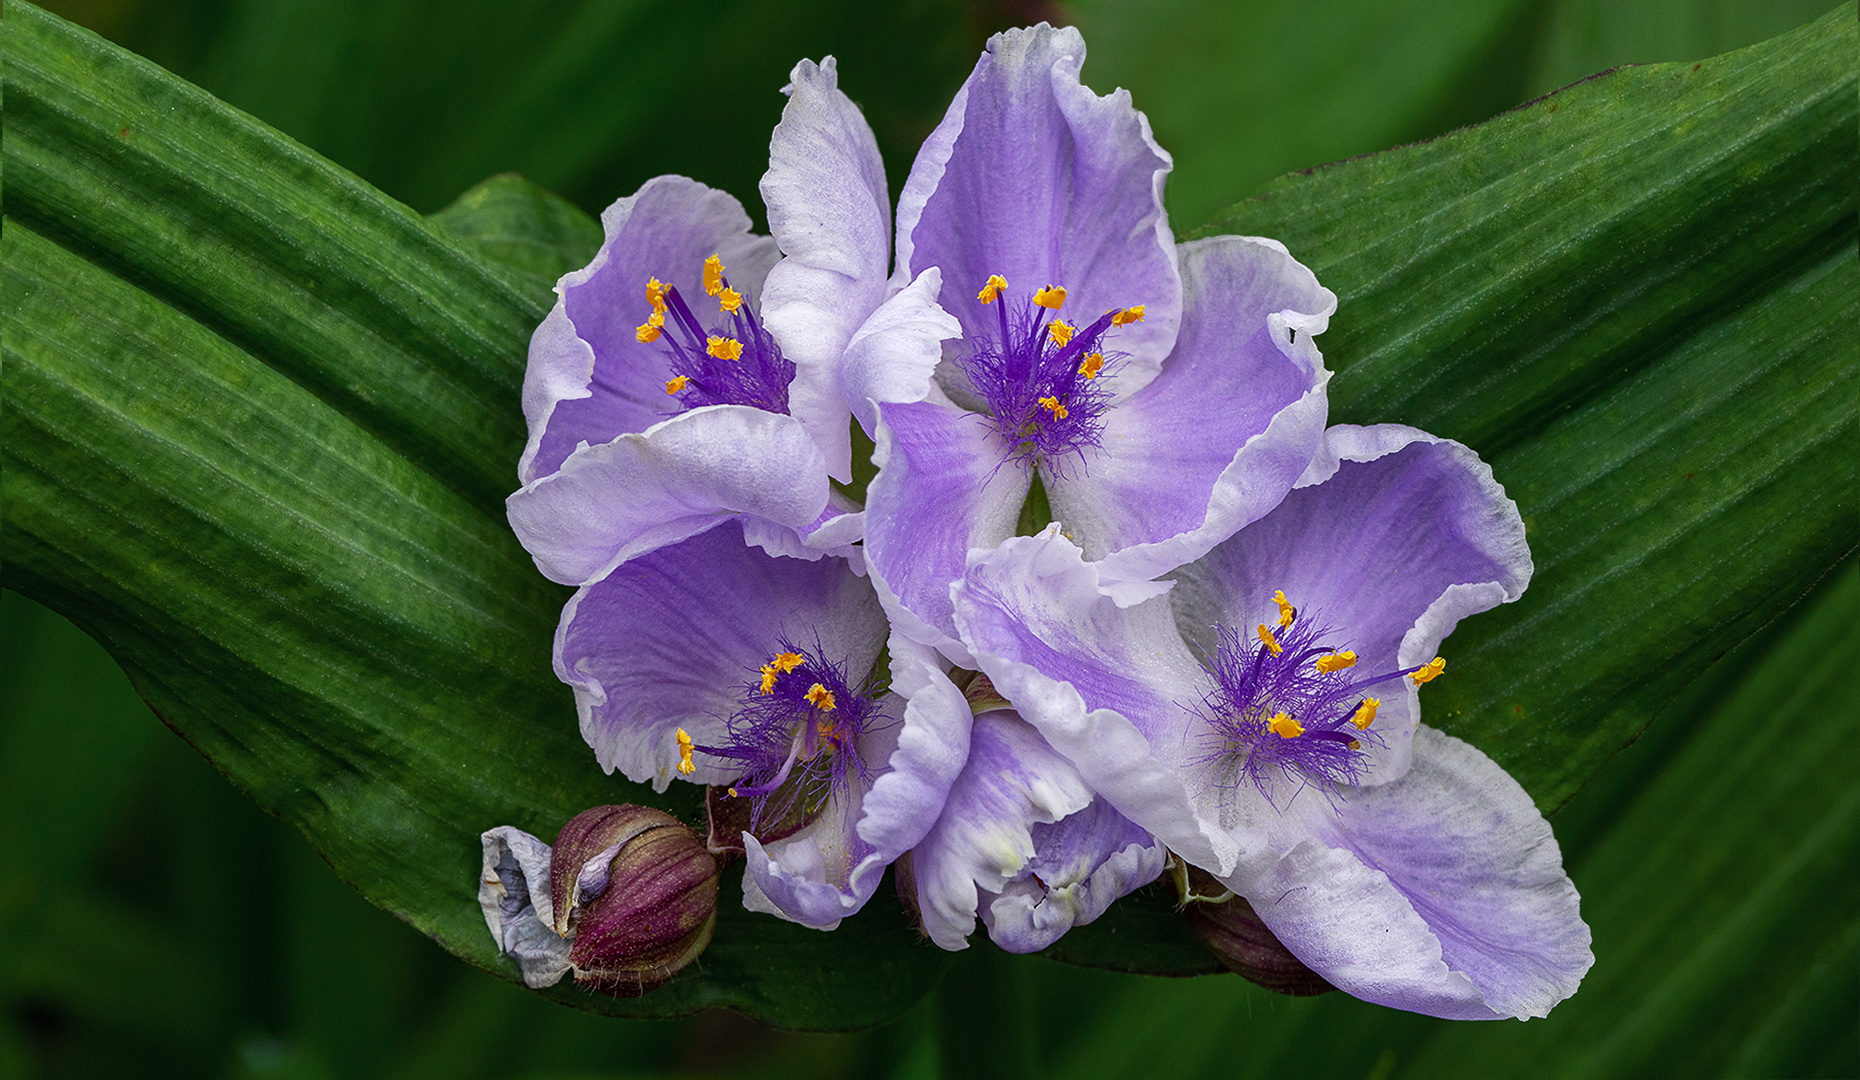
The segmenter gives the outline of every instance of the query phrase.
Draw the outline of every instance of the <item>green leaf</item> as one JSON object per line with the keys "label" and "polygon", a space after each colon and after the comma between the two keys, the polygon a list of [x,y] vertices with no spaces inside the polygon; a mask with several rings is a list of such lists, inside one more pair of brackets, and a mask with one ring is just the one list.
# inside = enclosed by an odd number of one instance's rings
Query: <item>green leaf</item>
{"label": "green leaf", "polygon": [[561,275],[588,264],[604,239],[601,224],[567,201],[518,175],[501,175],[480,182],[459,196],[452,204],[427,219],[454,240],[507,271],[521,283],[527,293],[552,301],[550,290]]}
{"label": "green leaf", "polygon": [[[528,335],[546,300],[362,183],[163,72],[22,3],[6,17],[8,219],[4,233],[7,557],[12,584],[75,619],[121,662],[148,703],[262,805],[296,824],[345,879],[458,954],[507,975],[475,904],[479,831],[508,823],[548,837],[576,811],[631,800],[697,816],[697,792],[683,785],[667,798],[599,774],[574,728],[572,698],[549,670],[548,647],[565,591],[542,580],[501,519],[522,429],[516,397]],[[890,891],[831,937],[742,910],[729,877],[715,940],[701,963],[649,997],[626,1003],[559,986],[552,995],[590,1009],[653,1016],[724,1005],[791,1027],[863,1027],[898,1015],[929,988],[945,958],[909,929]]]}
{"label": "green leaf", "polygon": [[1852,872],[1852,853],[1860,843],[1860,719],[1841,703],[1850,690],[1846,666],[1860,642],[1860,569],[1850,564],[1778,635],[1755,638],[1730,656],[1747,675],[1733,691],[1689,699],[1687,738],[1649,784],[1623,786],[1600,842],[1569,864],[1593,932],[1597,963],[1576,995],[1544,1019],[1521,1024],[1449,1022],[1383,1009],[1337,994],[1311,999],[1277,998],[1232,977],[1181,982],[1132,979],[1108,1008],[1118,1021],[1084,1028],[1055,1061],[1054,1075],[1083,1078],[1128,1076],[1141,1071],[1182,1078],[1316,1076],[1602,1080],[1651,1076],[1850,1076],[1860,1067],[1860,1034],[1851,1019],[1860,984],[1860,880]]}

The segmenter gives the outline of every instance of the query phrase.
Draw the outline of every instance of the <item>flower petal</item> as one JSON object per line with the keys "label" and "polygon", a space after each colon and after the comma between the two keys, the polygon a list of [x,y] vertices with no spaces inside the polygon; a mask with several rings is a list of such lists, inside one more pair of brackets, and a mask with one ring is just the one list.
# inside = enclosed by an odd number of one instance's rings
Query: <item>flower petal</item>
{"label": "flower petal", "polygon": [[760,182],[772,233],[785,257],[769,272],[760,315],[798,371],[790,389],[790,411],[808,427],[825,452],[832,475],[845,482],[851,478],[846,396],[841,387],[841,358],[856,331],[886,298],[890,239],[889,192],[875,139],[859,108],[838,89],[836,61],[828,56],[818,66],[806,59],[793,68],[784,115],[772,134],[769,169]]}
{"label": "flower petal", "polygon": [[919,910],[926,933],[944,949],[964,949],[979,909],[995,941],[1010,952],[1034,952],[1051,944],[1073,926],[1089,923],[1117,898],[1158,876],[1165,856],[1162,846],[1095,797],[1074,768],[1011,710],[996,710],[976,717],[968,760],[934,828],[912,855]]}
{"label": "flower petal", "polygon": [[850,790],[827,801],[818,817],[799,831],[766,845],[744,832],[746,868],[743,881],[745,907],[824,931],[835,930],[843,918],[857,912],[876,890],[888,862],[875,860],[872,846],[857,835],[855,824],[861,814],[864,792],[855,784]]}
{"label": "flower petal", "polygon": [[1397,782],[1340,793],[1337,808],[1316,838],[1299,845],[1266,869],[1228,882],[1251,901],[1263,921],[1298,958],[1334,985],[1359,998],[1440,1017],[1474,1019],[1541,1017],[1574,992],[1593,961],[1589,934],[1549,825],[1517,782],[1476,748],[1425,726],[1415,734],[1413,767]]}
{"label": "flower petal", "polygon": [[1037,537],[1013,537],[991,551],[976,553],[955,593],[955,621],[979,668],[1014,706],[1112,807],[1196,864],[1228,872],[1249,840],[1235,837],[1219,818],[1218,809],[1190,790],[1183,767],[1194,748],[1188,743],[1193,707],[1214,685],[1176,632],[1163,585],[1150,584],[1147,597],[1128,584],[1105,584],[1077,547],[1051,529]]}
{"label": "flower petal", "polygon": [[886,864],[918,845],[933,826],[968,755],[971,723],[970,705],[948,676],[935,651],[894,632],[888,644],[892,689],[906,699],[903,723],[897,734],[896,744],[864,800],[864,812],[857,824],[858,831]]}
{"label": "flower petal", "polygon": [[970,548],[989,548],[1011,535],[1030,482],[1030,472],[1006,460],[986,420],[937,401],[881,405],[881,420],[874,459],[880,468],[867,490],[865,551],[874,584],[899,630],[914,640],[940,649],[961,664],[969,654],[957,640],[951,617],[950,586],[961,577]]}
{"label": "flower petal", "polygon": [[555,472],[537,480],[506,499],[510,524],[545,576],[564,584],[579,585],[600,578],[621,562],[698,532],[733,514],[753,514],[794,529],[813,524],[827,506],[830,489],[821,452],[799,423],[790,417],[745,406],[721,405],[692,410],[637,433],[578,450]]}
{"label": "flower petal", "polygon": [[1080,537],[1090,558],[1106,558],[1106,574],[1143,581],[1190,561],[1272,509],[1305,470],[1323,440],[1329,375],[1312,338],[1326,328],[1337,298],[1275,241],[1238,237],[1217,237],[1180,246],[1184,321],[1174,351],[1158,377],[1138,393],[1107,411],[1100,451],[1091,454],[1084,467],[1048,477],[1048,490],[1056,516]]}
{"label": "flower petal", "polygon": [[[1335,631],[1339,647],[1355,650],[1364,676],[1426,663],[1461,618],[1519,597],[1533,572],[1521,518],[1488,468],[1468,448],[1409,428],[1386,425],[1368,428],[1337,426],[1328,430],[1322,460],[1277,508],[1178,573],[1174,600],[1182,633],[1211,652],[1210,628],[1217,623],[1245,629],[1275,610],[1272,593],[1281,589],[1302,614]],[[1376,749],[1363,783],[1385,783],[1407,770],[1410,738],[1419,717],[1419,696],[1405,678],[1364,689],[1383,701],[1375,726],[1387,745]]]}
{"label": "flower petal", "polygon": [[746,907],[828,931],[870,899],[888,865],[920,842],[936,820],[967,754],[970,723],[969,704],[949,679],[935,651],[893,633],[889,645],[893,694],[886,697],[887,716],[902,716],[902,721],[870,730],[860,739],[860,757],[871,765],[871,783],[846,792],[846,798],[798,833],[764,845],[745,832],[743,842],[749,864],[744,886]]}
{"label": "flower petal", "polygon": [[[726,720],[738,710],[744,693],[782,640],[815,645],[853,672],[869,671],[887,634],[885,617],[870,587],[841,559],[810,561],[772,557],[746,544],[739,529],[726,524],[642,556],[578,591],[564,610],[555,643],[555,673],[574,690],[583,733],[602,767],[664,791],[681,761],[674,733],[681,725],[698,745],[723,743]],[[699,753],[692,782],[723,784],[738,777]]]}
{"label": "flower petal", "polygon": [[942,354],[942,341],[961,336],[961,325],[936,302],[941,280],[941,269],[930,266],[890,298],[860,327],[847,347],[842,370],[847,400],[863,428],[876,439],[878,403],[909,403],[935,397],[934,372]]}
{"label": "flower petal", "polygon": [[989,329],[975,295],[990,275],[1000,274],[1025,295],[1050,284],[1066,286],[1068,309],[1093,316],[1111,309],[1145,304],[1148,317],[1118,333],[1115,346],[1128,355],[1117,392],[1132,393],[1153,377],[1175,339],[1182,298],[1172,239],[1162,201],[1162,184],[1173,163],[1151,136],[1147,119],[1132,107],[1127,90],[1100,97],[1078,81],[1086,46],[1076,30],[1042,25],[995,35],[940,125],[926,142],[899,197],[898,282],[932,265],[943,267],[943,306],[962,320],[968,337]]}
{"label": "flower petal", "polygon": [[659,176],[602,212],[605,242],[587,267],[564,276],[557,284],[558,302],[532,337],[522,402],[530,436],[518,468],[524,484],[555,471],[580,443],[603,444],[623,433],[645,430],[668,414],[663,384],[669,365],[659,349],[635,341],[634,331],[650,311],[643,289],[654,275],[692,296],[700,296],[701,261],[714,253],[723,257],[733,286],[750,298],[762,292],[763,280],[779,256],[773,239],[751,235],[751,221],[735,197],[680,176]]}
{"label": "flower petal", "polygon": [[554,932],[550,871],[551,847],[533,836],[509,826],[499,826],[482,834],[483,865],[479,891],[481,910],[501,953],[515,958],[527,986],[538,989],[554,985],[569,971],[571,943]]}

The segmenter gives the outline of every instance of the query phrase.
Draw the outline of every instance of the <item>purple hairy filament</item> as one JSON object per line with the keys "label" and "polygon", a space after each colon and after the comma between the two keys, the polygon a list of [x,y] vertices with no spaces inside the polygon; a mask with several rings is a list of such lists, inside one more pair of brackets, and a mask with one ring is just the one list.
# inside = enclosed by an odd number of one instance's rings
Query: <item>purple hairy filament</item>
{"label": "purple hairy filament", "polygon": [[1299,617],[1280,593],[1277,627],[1262,622],[1253,634],[1218,626],[1219,643],[1212,667],[1218,687],[1205,697],[1202,711],[1209,721],[1199,762],[1214,769],[1221,787],[1231,787],[1245,779],[1270,797],[1280,776],[1312,782],[1355,785],[1367,763],[1366,745],[1386,745],[1371,727],[1381,702],[1366,691],[1418,673],[1417,684],[1433,677],[1445,662],[1362,676],[1354,671],[1355,653],[1337,648],[1331,632],[1307,617]]}
{"label": "purple hairy filament", "polygon": [[[796,370],[747,304],[738,299],[731,310],[723,310],[724,323],[713,332],[702,326],[675,286],[662,286],[664,334],[653,335],[667,355],[673,377],[664,386],[683,411],[715,404],[745,405],[784,415],[789,409],[788,389]],[[725,281],[725,295],[737,296],[728,289]]]}
{"label": "purple hairy filament", "polygon": [[882,717],[874,700],[850,687],[843,667],[820,659],[819,650],[803,651],[785,642],[747,687],[740,708],[727,723],[727,745],[695,747],[711,757],[733,761],[740,768],[739,779],[728,789],[731,796],[752,800],[751,829],[759,835],[782,821],[795,827],[817,815],[827,800],[843,792],[849,783],[867,779],[867,767],[858,753],[859,737]]}
{"label": "purple hairy filament", "polygon": [[1062,458],[1099,445],[1111,393],[1107,385],[1116,365],[1103,352],[1103,339],[1121,313],[1110,311],[1083,328],[1074,329],[1046,307],[1026,300],[1013,305],[1004,296],[997,301],[998,336],[980,339],[961,365],[978,395],[983,399],[1012,460],[1031,466],[1043,463],[1056,466]]}

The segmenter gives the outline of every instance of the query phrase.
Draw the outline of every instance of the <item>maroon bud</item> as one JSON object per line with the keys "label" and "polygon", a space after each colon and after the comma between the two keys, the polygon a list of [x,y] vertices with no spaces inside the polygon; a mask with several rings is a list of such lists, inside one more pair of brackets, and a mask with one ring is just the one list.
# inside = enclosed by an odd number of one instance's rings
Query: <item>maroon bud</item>
{"label": "maroon bud", "polygon": [[1280,942],[1245,898],[1232,893],[1202,869],[1177,865],[1177,888],[1186,901],[1185,918],[1206,948],[1229,970],[1268,990],[1292,996],[1312,996],[1329,992],[1336,988],[1305,965]]}
{"label": "maroon bud", "polygon": [[556,933],[572,940],[569,958],[575,981],[618,997],[637,997],[669,979],[706,949],[715,925],[720,869],[701,836],[667,813],[644,807],[625,805],[592,808],[571,820],[559,833],[551,860],[551,886]]}

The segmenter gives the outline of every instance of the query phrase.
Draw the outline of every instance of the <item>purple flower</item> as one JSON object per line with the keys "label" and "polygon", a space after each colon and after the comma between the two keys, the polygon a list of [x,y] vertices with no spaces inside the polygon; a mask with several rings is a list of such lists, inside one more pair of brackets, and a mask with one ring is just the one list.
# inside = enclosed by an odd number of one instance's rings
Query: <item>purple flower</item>
{"label": "purple flower", "polygon": [[1072,927],[1089,923],[1120,897],[1158,878],[1167,854],[1160,843],[1093,794],[1074,767],[1010,709],[992,709],[975,716],[968,758],[935,825],[911,854],[911,890],[924,933],[944,949],[963,949],[979,912],[996,944],[1011,952],[1034,952],[1049,946]]}
{"label": "purple flower", "polygon": [[1540,1016],[1572,992],[1592,962],[1588,932],[1549,827],[1524,790],[1482,752],[1419,724],[1419,686],[1442,672],[1439,646],[1461,618],[1519,597],[1532,572],[1521,520],[1486,466],[1465,448],[1406,427],[1333,427],[1311,468],[1277,507],[1161,584],[1109,584],[1078,548],[1053,531],[975,554],[955,596],[955,622],[992,683],[1110,806],[1239,893],[1294,955],[1329,983],[1367,1000],[1453,1019]]}
{"label": "purple flower", "polygon": [[893,636],[871,585],[838,556],[807,560],[769,555],[745,542],[744,529],[727,523],[640,556],[577,592],[564,610],[555,643],[555,672],[574,689],[583,735],[603,768],[664,791],[674,777],[725,787],[750,805],[745,905],[828,930],[867,901],[889,863],[920,841],[934,821],[968,751],[969,709],[929,649]]}
{"label": "purple flower", "polygon": [[522,402],[531,434],[518,469],[524,487],[508,499],[509,520],[545,575],[569,585],[592,582],[627,559],[699,532],[726,517],[741,517],[752,542],[774,552],[815,558],[858,541],[861,521],[851,503],[830,493],[829,476],[850,479],[848,408],[840,380],[843,365],[921,367],[958,328],[934,303],[940,280],[934,268],[894,286],[888,280],[890,217],[887,189],[874,138],[857,108],[837,87],[836,66],[828,59],[795,67],[787,105],[772,138],[770,167],[761,184],[773,237],[752,236],[748,216],[733,197],[682,177],[658,176],[602,213],[605,241],[591,264],[560,279],[556,306],[533,336]]}
{"label": "purple flower", "polygon": [[1123,90],[1101,98],[1078,82],[1085,44],[1075,30],[1042,26],[997,35],[917,158],[899,202],[896,283],[928,267],[941,268],[940,304],[960,322],[963,340],[883,366],[850,357],[843,376],[856,416],[876,440],[881,471],[867,492],[866,552],[878,586],[903,631],[962,662],[968,658],[951,622],[950,592],[972,548],[990,548],[1011,534],[1036,473],[1057,516],[1108,578],[1140,582],[1187,562],[1271,508],[1299,476],[1322,440],[1328,374],[1311,338],[1325,329],[1336,298],[1274,241],[1226,236],[1175,246],[1162,206],[1162,183],[1172,164]]}

